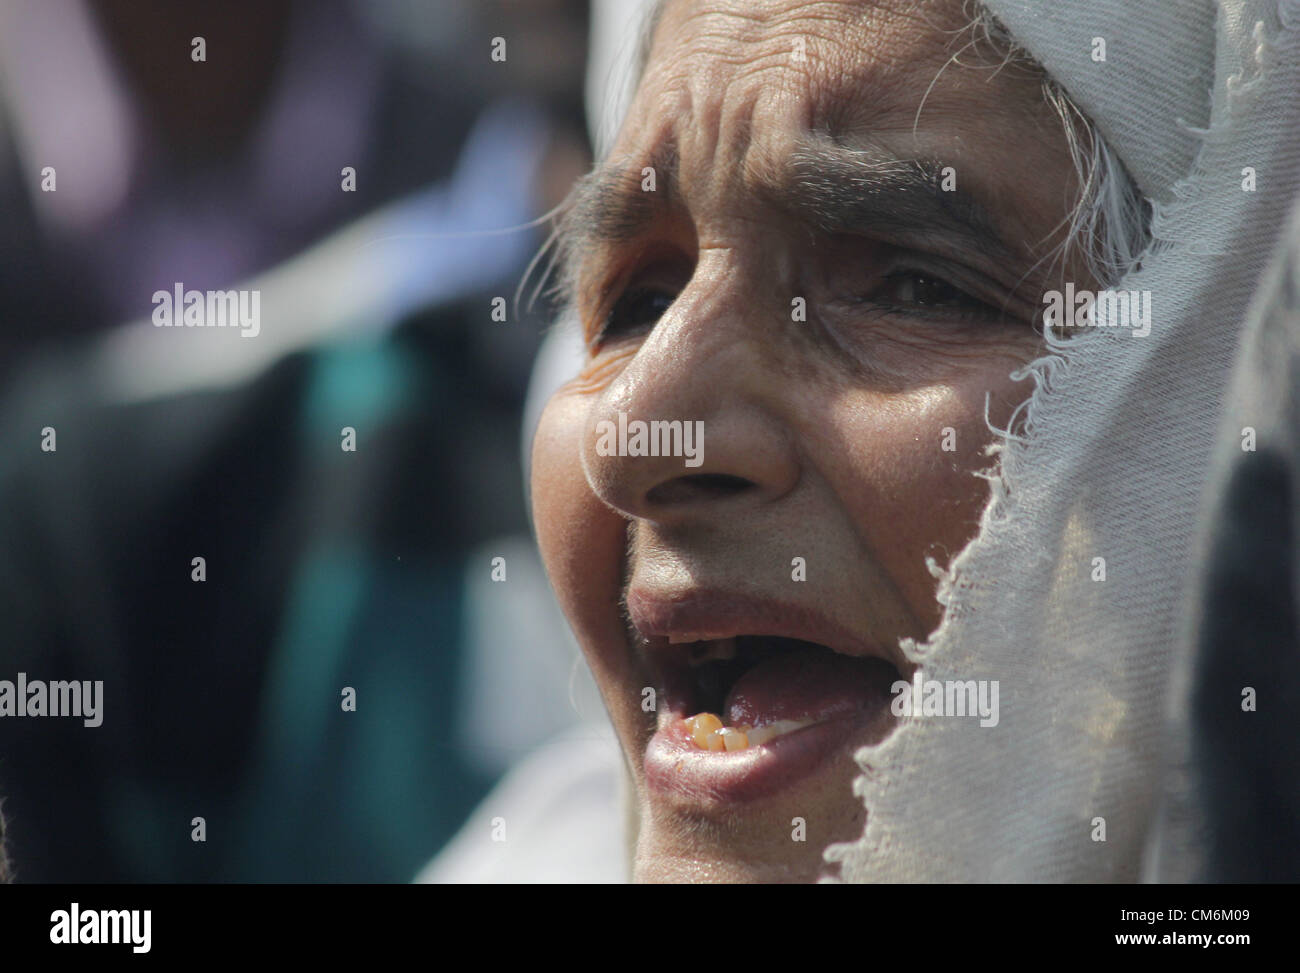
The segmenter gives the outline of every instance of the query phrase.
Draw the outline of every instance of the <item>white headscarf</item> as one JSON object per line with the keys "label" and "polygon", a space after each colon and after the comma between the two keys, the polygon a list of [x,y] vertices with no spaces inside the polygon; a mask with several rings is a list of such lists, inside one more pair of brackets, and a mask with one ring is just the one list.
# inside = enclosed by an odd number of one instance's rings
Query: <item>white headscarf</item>
{"label": "white headscarf", "polygon": [[[1199,573],[1195,561],[1216,451],[1240,451],[1240,415],[1225,416],[1226,389],[1243,339],[1251,295],[1273,251],[1300,180],[1300,0],[1042,0],[987,0],[986,5],[1089,117],[1154,207],[1153,246],[1116,289],[1151,292],[1151,333],[1100,327],[1049,342],[1049,354],[1027,369],[1036,384],[1018,438],[1000,437],[999,467],[977,536],[939,581],[946,618],[928,644],[905,647],[927,680],[997,680],[1001,691],[998,726],[951,718],[911,718],[882,744],[859,751],[862,774],[851,784],[868,810],[862,839],[829,847],[825,854],[849,881],[1117,881],[1146,877],[1192,878],[1200,824],[1169,770],[1185,757],[1185,728],[1178,723],[1187,681],[1173,678],[1191,654]],[[603,152],[626,105],[638,0],[596,0],[588,103],[597,150]],[[1175,821],[1159,832],[1160,854],[1153,854],[1162,781],[1177,792]]]}

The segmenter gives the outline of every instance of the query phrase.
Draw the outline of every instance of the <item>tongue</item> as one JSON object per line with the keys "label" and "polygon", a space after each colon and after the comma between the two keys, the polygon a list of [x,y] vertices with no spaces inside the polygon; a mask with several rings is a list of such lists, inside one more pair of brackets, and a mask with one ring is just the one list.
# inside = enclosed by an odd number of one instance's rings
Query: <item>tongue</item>
{"label": "tongue", "polygon": [[727,725],[764,725],[783,719],[823,719],[849,712],[888,705],[891,684],[901,677],[893,666],[879,659],[858,658],[837,654],[827,649],[810,645],[788,651],[760,663],[740,677],[728,693],[724,709]]}

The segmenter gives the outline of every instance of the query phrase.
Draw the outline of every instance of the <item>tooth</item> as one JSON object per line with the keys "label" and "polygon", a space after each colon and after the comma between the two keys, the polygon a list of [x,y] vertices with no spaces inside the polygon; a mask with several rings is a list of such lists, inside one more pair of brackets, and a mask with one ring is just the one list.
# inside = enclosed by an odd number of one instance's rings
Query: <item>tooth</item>
{"label": "tooth", "polygon": [[806,719],[796,720],[787,719],[775,721],[769,724],[755,727],[747,733],[749,746],[758,746],[794,731],[811,725],[816,721],[812,719]]}
{"label": "tooth", "polygon": [[721,736],[725,749],[728,751],[740,750],[748,747],[747,734],[735,728],[724,728],[717,733]]}
{"label": "tooth", "polygon": [[777,736],[783,736],[795,730],[811,724],[812,720],[787,720],[776,720],[771,726]]}
{"label": "tooth", "polygon": [[716,714],[706,712],[686,719],[685,723],[692,740],[697,748],[714,752],[739,750],[762,745],[794,731],[814,724],[816,720],[810,718],[777,720],[769,724],[753,727],[746,725],[727,727]]}
{"label": "tooth", "polygon": [[723,727],[722,721],[715,715],[710,713],[703,713],[686,720],[694,743],[701,749],[711,749],[708,745],[709,736]]}

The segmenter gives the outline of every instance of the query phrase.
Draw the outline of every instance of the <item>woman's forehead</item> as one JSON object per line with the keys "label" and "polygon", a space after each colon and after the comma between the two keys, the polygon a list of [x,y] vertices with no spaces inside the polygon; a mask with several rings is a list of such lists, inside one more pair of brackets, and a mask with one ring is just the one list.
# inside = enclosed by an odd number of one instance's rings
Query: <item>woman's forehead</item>
{"label": "woman's forehead", "polygon": [[1015,122],[1021,142],[1041,141],[1031,117],[1045,112],[1038,75],[1018,70],[997,70],[1003,61],[990,45],[976,42],[967,3],[957,0],[928,3],[864,0],[762,0],[753,4],[728,0],[669,0],[658,18],[644,72],[611,157],[633,158],[653,155],[662,144],[671,144],[679,155],[688,156],[692,147],[721,165],[774,166],[809,132],[841,139],[890,137],[903,153],[913,151],[901,138],[924,133],[929,147],[948,135],[955,157],[975,118],[997,130]]}
{"label": "woman's forehead", "polygon": [[[973,43],[969,5],[961,0],[941,0],[929,3],[868,0],[761,0],[741,3],[734,0],[669,0],[657,22],[639,88],[661,98],[684,89],[696,100],[708,105],[706,94],[744,98],[764,93],[809,113],[814,122],[832,122],[848,107],[858,106],[876,115],[905,107],[914,113],[919,96],[936,80],[937,70],[956,57],[966,65],[988,59],[989,46]],[[982,80],[1008,82],[992,86],[1003,97],[1026,79],[1014,72],[988,72]]]}
{"label": "woman's forehead", "polygon": [[[953,173],[941,200],[943,210],[984,211],[1006,239],[1043,242],[1063,216],[1072,169],[1059,124],[1035,125],[1034,116],[1049,117],[1038,74],[997,68],[1002,61],[986,42],[977,52],[971,17],[964,3],[914,4],[812,0],[769,0],[744,5],[723,0],[670,0],[658,20],[645,70],[624,125],[606,160],[575,195],[583,218],[569,221],[574,253],[594,253],[597,240],[630,237],[658,211],[705,213],[713,204],[745,207],[748,219],[763,214],[755,205],[780,195],[756,190],[833,186],[837,200],[861,195],[857,209],[878,200],[917,201],[926,196],[880,176],[893,170]],[[655,192],[646,192],[646,170],[655,172]],[[818,161],[842,157],[845,164],[819,167]]]}

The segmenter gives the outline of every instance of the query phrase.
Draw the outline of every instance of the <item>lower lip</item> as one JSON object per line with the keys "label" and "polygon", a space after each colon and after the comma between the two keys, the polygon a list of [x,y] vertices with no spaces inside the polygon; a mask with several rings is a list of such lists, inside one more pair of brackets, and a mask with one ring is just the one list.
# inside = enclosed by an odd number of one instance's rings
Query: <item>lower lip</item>
{"label": "lower lip", "polygon": [[833,755],[884,739],[893,723],[887,707],[883,713],[868,709],[837,715],[774,739],[765,744],[731,752],[701,750],[692,743],[680,718],[673,717],[654,734],[647,747],[644,763],[647,785],[654,791],[702,806],[739,804],[773,796],[815,774]]}

